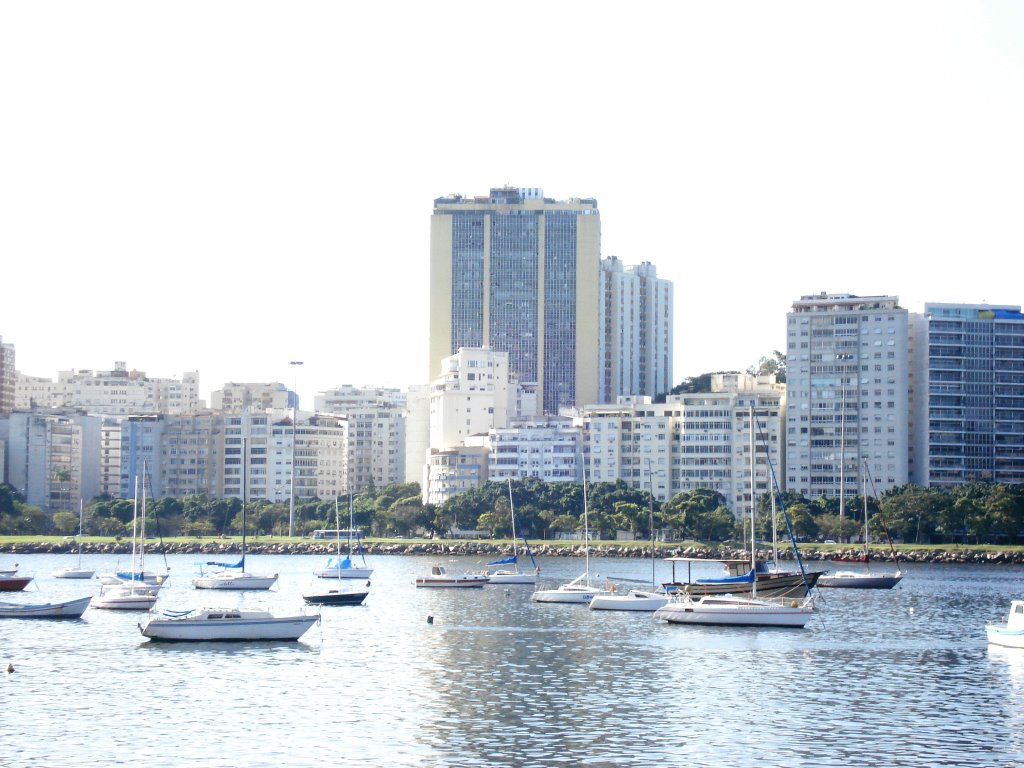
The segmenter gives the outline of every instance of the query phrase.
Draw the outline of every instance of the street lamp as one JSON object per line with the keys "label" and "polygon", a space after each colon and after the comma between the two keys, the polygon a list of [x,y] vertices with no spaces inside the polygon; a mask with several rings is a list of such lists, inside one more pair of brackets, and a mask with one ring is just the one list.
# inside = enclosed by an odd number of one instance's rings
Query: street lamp
{"label": "street lamp", "polygon": [[[289,496],[289,525],[288,534],[290,538],[294,535],[294,505],[295,495],[294,491],[295,475],[295,453],[297,410],[298,404],[297,383],[297,367],[293,379],[293,392],[295,404],[292,409],[292,429],[291,452],[290,487]],[[303,361],[289,361],[290,366],[299,366],[303,365]]]}

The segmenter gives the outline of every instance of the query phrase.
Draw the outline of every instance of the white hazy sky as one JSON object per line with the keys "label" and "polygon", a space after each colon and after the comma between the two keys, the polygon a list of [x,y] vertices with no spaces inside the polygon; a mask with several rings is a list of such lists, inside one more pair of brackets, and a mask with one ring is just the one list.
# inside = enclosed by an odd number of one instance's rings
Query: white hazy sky
{"label": "white hazy sky", "polygon": [[20,372],[50,377],[65,369],[111,369],[116,359],[161,378],[199,369],[204,396],[230,380],[295,382],[308,408],[314,392],[344,383],[403,386],[426,381],[429,226],[433,198],[455,192],[478,195],[497,185],[540,186],[550,198],[596,197],[602,214],[602,251],[631,264],[650,259],[675,285],[675,379],[720,369],[744,369],[785,344],[785,316],[794,298],[819,291],[898,295],[910,311],[921,311],[925,301],[1024,303],[1024,4],[1016,2],[920,2],[506,3],[77,2],[7,2],[0,9],[0,336],[15,347]]}

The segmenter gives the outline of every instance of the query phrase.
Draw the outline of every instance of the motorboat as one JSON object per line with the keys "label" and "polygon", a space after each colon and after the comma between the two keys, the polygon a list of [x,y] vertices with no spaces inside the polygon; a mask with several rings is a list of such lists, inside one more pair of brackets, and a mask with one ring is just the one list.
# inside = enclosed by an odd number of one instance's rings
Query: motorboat
{"label": "motorboat", "polygon": [[985,626],[988,643],[1011,648],[1024,648],[1024,600],[1012,600],[1006,622],[1002,624],[989,624]]}
{"label": "motorboat", "polygon": [[490,581],[486,575],[465,573],[460,575],[449,574],[444,566],[440,564],[431,565],[430,573],[415,578],[415,586],[429,588],[481,588]]}
{"label": "motorboat", "polygon": [[80,618],[90,604],[92,597],[88,596],[83,598],[61,602],[33,604],[22,603],[0,602],[0,618]]}
{"label": "motorboat", "polygon": [[607,610],[624,611],[653,612],[670,602],[670,596],[664,592],[638,589],[631,589],[623,594],[619,594],[614,591],[610,594],[596,595],[590,602],[589,607],[593,610]]}
{"label": "motorboat", "polygon": [[138,624],[142,635],[153,640],[164,641],[265,641],[270,640],[295,641],[321,619],[318,614],[305,614],[276,617],[266,610],[246,610],[215,608],[203,608],[198,610],[176,611],[165,611]]}
{"label": "motorboat", "polygon": [[802,600],[786,599],[769,600],[738,595],[704,595],[697,599],[685,594],[674,598],[654,613],[654,619],[681,624],[749,626],[772,627],[804,627],[814,613],[813,603],[808,596]]}
{"label": "motorboat", "polygon": [[158,588],[151,585],[132,583],[117,585],[103,585],[100,594],[92,599],[92,606],[99,609],[122,610],[150,610],[158,599]]}

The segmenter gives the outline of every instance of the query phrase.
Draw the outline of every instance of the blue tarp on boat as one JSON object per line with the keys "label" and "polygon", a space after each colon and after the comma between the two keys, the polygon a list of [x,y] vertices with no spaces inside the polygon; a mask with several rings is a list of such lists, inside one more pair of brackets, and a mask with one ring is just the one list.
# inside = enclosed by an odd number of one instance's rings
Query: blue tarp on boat
{"label": "blue tarp on boat", "polygon": [[696,579],[694,583],[703,584],[729,584],[752,583],[756,580],[755,572],[753,569],[745,574],[733,577],[711,578],[704,578]]}
{"label": "blue tarp on boat", "polygon": [[511,565],[517,563],[517,556],[511,556],[506,558],[493,561],[486,564],[490,566],[499,565]]}

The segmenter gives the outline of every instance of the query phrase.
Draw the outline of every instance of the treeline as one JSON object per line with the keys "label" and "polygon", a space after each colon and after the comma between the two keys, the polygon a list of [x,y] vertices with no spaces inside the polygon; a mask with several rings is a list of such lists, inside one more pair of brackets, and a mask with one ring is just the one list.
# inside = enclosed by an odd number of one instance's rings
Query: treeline
{"label": "treeline", "polygon": [[[480,531],[492,537],[508,538],[512,533],[513,504],[517,534],[534,540],[553,539],[562,534],[579,534],[583,531],[584,487],[574,483],[548,483],[530,477],[511,483],[511,502],[508,483],[490,482],[438,505],[422,504],[418,483],[398,484],[362,492],[351,499],[353,523],[371,537],[450,536],[453,531]],[[895,539],[909,543],[1024,543],[1024,486],[975,483],[948,490],[903,486],[866,499],[871,541],[884,541],[887,530]],[[657,537],[670,540],[741,541],[749,537],[749,516],[745,510],[730,510],[719,492],[700,489],[680,493],[663,504],[652,499],[650,494],[621,482],[587,484],[587,508],[592,538],[610,540],[623,530],[642,540],[651,537],[651,516]],[[865,499],[848,496],[841,511],[838,498],[809,499],[787,492],[776,497],[777,528],[781,537],[787,535],[785,513],[796,537],[804,541],[858,542],[862,537]],[[180,499],[164,498],[146,503],[146,535],[158,537],[240,535],[242,506],[239,499],[214,500],[200,495]],[[290,525],[296,536],[306,536],[318,529],[348,528],[349,500],[297,502],[292,513],[288,504],[258,500],[246,503],[246,531],[251,535],[288,535]],[[0,485],[0,535],[75,535],[79,516],[68,512],[48,513],[25,502],[10,485]],[[134,512],[133,501],[101,497],[86,504],[83,527],[87,536],[130,536]],[[771,497],[758,498],[757,531],[759,538],[771,537]]]}

